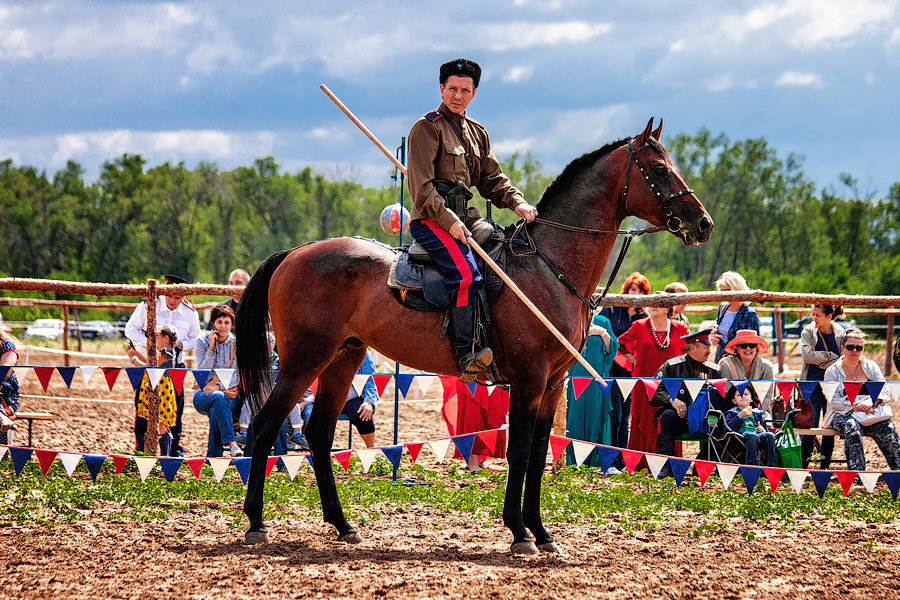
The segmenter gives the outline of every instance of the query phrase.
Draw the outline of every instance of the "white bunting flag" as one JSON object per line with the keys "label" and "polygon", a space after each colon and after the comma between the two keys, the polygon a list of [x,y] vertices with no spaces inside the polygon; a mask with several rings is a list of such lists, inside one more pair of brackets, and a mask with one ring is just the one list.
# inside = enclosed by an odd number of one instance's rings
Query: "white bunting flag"
{"label": "white bunting flag", "polygon": [[637,379],[616,379],[616,382],[621,392],[623,398],[628,398],[637,382]]}
{"label": "white bunting flag", "polygon": [[790,480],[791,485],[795,492],[800,493],[805,480],[809,474],[809,472],[804,470],[798,470],[788,469],[786,472]]}
{"label": "white bunting flag", "polygon": [[446,460],[447,452],[452,440],[449,438],[443,438],[445,439],[433,440],[428,442],[438,461],[441,465]]}
{"label": "white bunting flag", "polygon": [[355,390],[359,396],[362,396],[363,391],[364,387],[370,379],[371,375],[365,374],[358,374],[353,377],[352,385]]}
{"label": "white bunting flag", "polygon": [[84,381],[85,385],[88,385],[91,377],[97,369],[99,367],[93,366],[81,366],[79,368]]}
{"label": "white bunting flag", "polygon": [[294,478],[302,464],[306,463],[306,456],[301,454],[289,454],[281,457],[290,479]]}
{"label": "white bunting flag", "polygon": [[826,401],[830,402],[833,398],[835,394],[836,390],[838,386],[843,385],[839,382],[822,382],[819,384],[821,388]]}
{"label": "white bunting flag", "polygon": [[763,399],[765,398],[774,384],[774,382],[770,381],[751,381],[750,384],[753,388],[756,393],[758,398]]}
{"label": "white bunting flag", "polygon": [[368,448],[364,449],[359,449],[355,451],[362,465],[364,472],[368,472],[368,471],[377,455],[380,453],[380,449],[374,448],[371,449]]}
{"label": "white bunting flag", "polygon": [[217,368],[213,370],[215,374],[224,387],[229,388],[233,377],[235,369],[221,369]]}
{"label": "white bunting flag", "polygon": [[78,463],[82,459],[82,454],[68,453],[60,453],[59,458],[64,467],[67,475],[71,477]]}
{"label": "white bunting flag", "polygon": [[705,380],[689,379],[685,379],[684,384],[692,400],[695,400],[698,394],[706,382]]}
{"label": "white bunting flag", "polygon": [[657,479],[661,470],[668,460],[668,457],[660,455],[650,454],[646,454],[645,456],[652,475],[656,479]]}
{"label": "white bunting flag", "polygon": [[13,371],[17,378],[20,386],[24,383],[26,376],[33,371],[33,367],[13,367]]}
{"label": "white bunting flag", "polygon": [[411,390],[414,389],[418,390],[420,396],[424,398],[430,397],[428,393],[429,390],[435,382],[440,379],[436,376],[424,376],[416,375],[411,386]]}
{"label": "white bunting flag", "polygon": [[142,481],[146,480],[149,474],[155,465],[157,460],[156,457],[134,456],[133,458],[136,464]]}
{"label": "white bunting flag", "polygon": [[595,445],[577,440],[572,440],[572,447],[575,460],[577,466],[581,466],[590,454],[594,451]]}
{"label": "white bunting flag", "polygon": [[231,458],[225,457],[218,457],[214,458],[209,458],[210,465],[213,471],[216,481],[220,482],[225,472],[231,463]]}
{"label": "white bunting flag", "polygon": [[878,480],[881,475],[879,472],[860,472],[857,474],[865,488],[869,493],[873,493],[876,484]]}
{"label": "white bunting flag", "polygon": [[717,471],[725,489],[728,489],[732,482],[740,466],[737,465],[717,463],[716,466]]}
{"label": "white bunting flag", "polygon": [[889,391],[894,401],[900,401],[900,381],[892,381],[885,384]]}
{"label": "white bunting flag", "polygon": [[146,371],[151,388],[155,388],[157,387],[162,376],[166,370],[165,368],[147,368]]}
{"label": "white bunting flag", "polygon": [[7,447],[5,446],[0,446],[0,459],[1,461],[7,452]]}

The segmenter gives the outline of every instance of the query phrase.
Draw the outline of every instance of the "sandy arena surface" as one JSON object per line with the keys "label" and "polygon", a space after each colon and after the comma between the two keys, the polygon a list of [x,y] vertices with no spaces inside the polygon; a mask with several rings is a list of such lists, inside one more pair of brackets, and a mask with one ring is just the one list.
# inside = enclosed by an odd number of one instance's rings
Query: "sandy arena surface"
{"label": "sandy arena surface", "polygon": [[[554,523],[547,525],[563,550],[562,556],[514,557],[507,552],[511,537],[498,518],[486,522],[433,509],[395,510],[361,529],[365,542],[354,547],[338,543],[333,528],[322,523],[318,512],[294,521],[269,521],[272,544],[251,547],[241,544],[245,523],[235,529],[221,513],[176,511],[168,521],[143,524],[104,519],[102,506],[91,519],[56,527],[10,524],[0,529],[0,598],[446,598],[897,598],[900,578],[900,525],[852,522],[840,527],[819,518],[801,521],[789,531],[745,524],[695,539],[687,534],[698,523],[690,513],[656,531],[633,534],[616,528]],[[21,410],[53,412],[54,421],[35,423],[34,447],[96,453],[131,452],[132,390],[123,372],[111,394],[99,370],[86,387],[78,372],[70,391],[56,373],[46,395],[33,374],[24,381],[22,394],[102,399],[106,402],[23,397]],[[447,436],[437,402],[401,404],[400,442],[424,440]],[[189,457],[204,453],[207,421],[188,404],[185,416],[185,444]],[[390,444],[393,424],[392,387],[388,388],[377,414],[377,445]],[[870,440],[865,449],[873,469],[887,466]],[[33,351],[28,364],[58,365],[59,358]],[[430,452],[423,449],[422,462],[438,469]],[[434,399],[440,396],[439,382],[423,394]],[[754,528],[755,540],[744,539],[738,532]],[[842,458],[842,442],[837,443],[835,458]],[[339,425],[338,438],[346,435],[345,424]]]}

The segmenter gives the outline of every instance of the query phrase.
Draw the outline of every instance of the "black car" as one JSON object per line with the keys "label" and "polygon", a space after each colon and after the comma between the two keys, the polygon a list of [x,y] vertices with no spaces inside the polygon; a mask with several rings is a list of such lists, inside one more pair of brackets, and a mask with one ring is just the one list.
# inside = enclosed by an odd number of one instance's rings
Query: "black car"
{"label": "black car", "polygon": [[81,322],[77,327],[74,323],[70,326],[69,337],[76,337],[80,328],[82,339],[105,339],[113,337],[117,334],[115,328],[110,322],[99,320]]}

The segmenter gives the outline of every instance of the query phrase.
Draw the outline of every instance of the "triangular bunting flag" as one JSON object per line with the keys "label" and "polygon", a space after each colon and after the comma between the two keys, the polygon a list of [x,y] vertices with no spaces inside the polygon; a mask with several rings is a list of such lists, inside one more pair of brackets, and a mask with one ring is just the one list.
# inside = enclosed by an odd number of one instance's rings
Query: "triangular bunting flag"
{"label": "triangular bunting flag", "polygon": [[183,459],[179,457],[161,457],[159,461],[161,469],[167,482],[173,482],[178,470],[183,462]]}
{"label": "triangular bunting flag", "polygon": [[774,384],[774,382],[770,381],[751,381],[750,384],[753,388],[756,393],[758,398],[762,399],[766,397]]}
{"label": "triangular bunting flag", "polygon": [[412,463],[415,464],[417,460],[419,454],[425,442],[412,442],[405,444],[408,453],[409,453]]}
{"label": "triangular bunting flag", "polygon": [[158,385],[161,378],[166,371],[166,368],[147,368],[146,372],[147,372],[149,383],[151,389],[155,389]]}
{"label": "triangular bunting flag", "polygon": [[201,390],[205,385],[208,379],[210,374],[210,370],[206,369],[192,369],[191,371],[196,383]]}
{"label": "triangular bunting flag", "polygon": [[478,386],[478,382],[474,381],[466,384],[464,384],[469,393],[472,397],[473,398],[475,398],[477,391]]}
{"label": "triangular bunting flag", "polygon": [[367,374],[355,374],[352,381],[352,386],[359,396],[363,396],[363,389],[370,379],[371,375]]}
{"label": "triangular bunting flag", "polygon": [[59,458],[68,476],[72,476],[76,467],[82,456],[81,454],[69,453],[60,453]]}
{"label": "triangular bunting flag", "polygon": [[725,489],[729,488],[738,470],[739,466],[737,465],[717,463],[716,467],[720,478]]}
{"label": "triangular bunting flag", "polygon": [[104,455],[92,455],[86,454],[82,456],[93,481],[95,482],[100,473],[101,468],[107,457]]}
{"label": "triangular bunting flag", "polygon": [[809,473],[818,494],[821,499],[823,497],[833,474],[832,471],[813,470]]}
{"label": "triangular bunting flag", "polygon": [[141,383],[143,376],[146,371],[146,367],[134,367],[125,367],[125,371],[132,386],[133,390],[137,390]]}
{"label": "triangular bunting flag", "polygon": [[54,367],[49,367],[37,366],[32,368],[39,380],[44,392],[46,393],[48,388],[49,382],[51,378],[54,371]]}
{"label": "triangular bunting flag", "polygon": [[201,475],[202,469],[206,461],[205,458],[190,458],[188,459],[184,459],[184,461],[188,466],[193,473],[196,479],[199,479]]}
{"label": "triangular bunting flag", "polygon": [[428,442],[429,445],[436,457],[438,463],[442,464],[446,459],[447,453],[451,442],[451,438],[442,438],[444,439],[432,440]]}
{"label": "triangular bunting flag", "polygon": [[182,393],[184,379],[188,371],[187,369],[179,368],[170,368],[166,370],[168,374],[173,383],[175,390],[178,394]]}
{"label": "triangular bunting flag", "polygon": [[604,391],[608,391],[609,389],[609,382],[601,378],[602,379],[591,379]]}
{"label": "triangular bunting flag", "polygon": [[807,381],[798,381],[797,386],[804,401],[805,402],[809,402],[812,394],[816,389],[818,385],[819,381]]}
{"label": "triangular bunting flag", "polygon": [[664,378],[662,382],[670,398],[676,398],[682,386],[683,380],[680,379]]}
{"label": "triangular bunting flag", "polygon": [[848,398],[851,407],[855,402],[861,388],[862,388],[863,382],[853,382],[845,381],[843,384],[844,390]]}
{"label": "triangular bunting flag", "polygon": [[690,467],[692,461],[688,459],[676,458],[670,457],[669,460],[670,467],[677,486],[681,485]]}
{"label": "triangular bunting flag", "polygon": [[858,475],[863,485],[869,494],[874,493],[874,489],[881,474],[878,472],[859,472]]}
{"label": "triangular bunting flag", "polygon": [[571,377],[572,385],[575,399],[578,399],[590,383],[592,379],[588,377]]}
{"label": "triangular bunting flag", "polygon": [[155,465],[157,460],[157,457],[135,456],[134,458],[141,480],[145,481]]}
{"label": "triangular bunting flag", "polygon": [[749,383],[749,380],[731,380],[731,384],[735,387],[739,396],[743,395]]}
{"label": "triangular bunting flag", "polygon": [[372,378],[375,383],[378,397],[381,397],[385,390],[387,385],[392,379],[394,375],[388,374],[373,374]]}
{"label": "triangular bunting flag", "polygon": [[57,370],[62,378],[66,384],[67,388],[71,388],[71,384],[74,376],[75,371],[78,367],[70,366],[58,366]]}
{"label": "triangular bunting flag", "polygon": [[354,450],[346,450],[342,451],[333,453],[333,456],[346,472],[350,471],[349,470],[349,464],[353,451]]}
{"label": "triangular bunting flag", "polygon": [[0,365],[0,381],[4,381],[6,378],[8,373],[12,367],[9,365]]}
{"label": "triangular bunting flag", "polygon": [[429,390],[436,380],[440,382],[443,390],[444,386],[439,376],[425,375],[417,375],[414,379],[411,389],[417,390],[423,397],[429,397]]}
{"label": "triangular bunting flag", "polygon": [[289,454],[281,457],[287,471],[289,477],[292,481],[297,473],[300,467],[305,461],[305,456],[297,454]]}
{"label": "triangular bunting flag", "polygon": [[809,471],[796,469],[787,469],[787,473],[793,489],[796,493],[800,493],[805,480],[809,474]]}
{"label": "triangular bunting flag", "polygon": [[898,496],[898,491],[900,491],[900,472],[896,471],[889,471],[881,473],[882,476],[894,500],[896,500]]}
{"label": "triangular bunting flag", "polygon": [[217,482],[221,482],[225,472],[231,463],[232,459],[227,457],[217,457],[213,458],[207,458],[213,471],[214,477]]}
{"label": "triangular bunting flag", "polygon": [[372,464],[379,453],[378,448],[367,448],[363,449],[360,449],[356,451],[358,457],[362,465],[364,473],[367,473]]}
{"label": "triangular bunting flag", "polygon": [[246,486],[249,475],[252,457],[233,457],[231,460],[238,472],[242,481],[242,484]]}
{"label": "triangular bunting flag", "polygon": [[782,478],[786,471],[784,468],[764,467],[763,471],[769,483],[771,492],[774,493],[779,485]]}
{"label": "triangular bunting flag", "polygon": [[403,450],[403,445],[394,445],[385,447],[381,448],[381,450],[384,455],[389,461],[395,469],[399,469],[401,459]]}
{"label": "triangular bunting flag", "polygon": [[616,384],[619,388],[623,398],[627,399],[632,392],[635,385],[636,385],[637,381],[636,379],[615,379]]}
{"label": "triangular bunting flag", "polygon": [[708,382],[723,396],[725,395],[726,387],[728,381],[725,379],[712,379]]}
{"label": "triangular bunting flag", "polygon": [[13,367],[13,371],[17,378],[21,387],[24,384],[26,377],[34,371],[31,367]]}
{"label": "triangular bunting flag", "polygon": [[81,372],[85,385],[88,385],[91,377],[98,367],[94,366],[81,366],[78,367]]}
{"label": "triangular bunting flag", "polygon": [[661,380],[649,379],[642,378],[641,381],[644,386],[646,394],[648,398],[652,398],[652,397],[661,383]]}
{"label": "triangular bunting flag", "polygon": [[880,395],[885,385],[885,381],[867,381],[864,385],[868,395],[874,400]]}
{"label": "triangular bunting flag", "polygon": [[758,481],[763,472],[761,468],[756,466],[742,466],[739,468],[744,481],[748,495],[752,495]]}
{"label": "triangular bunting flag", "polygon": [[114,454],[109,456],[113,461],[115,473],[120,474],[128,461],[132,457],[125,455],[118,454]]}
{"label": "triangular bunting flag", "polygon": [[694,467],[700,482],[701,487],[704,487],[706,482],[711,474],[716,468],[716,464],[712,462],[706,461],[694,460]]}
{"label": "triangular bunting flag", "polygon": [[310,386],[310,390],[311,390],[314,396],[317,395],[318,385],[318,378],[316,378],[312,383]]}
{"label": "triangular bunting flag", "polygon": [[697,395],[706,383],[706,380],[692,379],[685,379],[683,382],[692,400],[696,399]]}
{"label": "triangular bunting flag", "polygon": [[892,399],[896,400],[900,400],[900,381],[892,381],[885,384],[888,388]]}
{"label": "triangular bunting flag", "polygon": [[[618,448],[606,446],[596,446],[599,458],[601,467],[603,473],[606,474],[611,467],[613,463],[619,456],[621,452]],[[637,465],[637,461],[633,464]],[[638,455],[638,462],[640,458]]]}
{"label": "triangular bunting flag", "polygon": [[101,367],[108,385],[110,391],[112,391],[113,387],[121,369],[122,368],[116,367]]}
{"label": "triangular bunting flag", "polygon": [[644,453],[638,451],[622,449],[621,451],[626,469],[629,475],[633,475],[634,470],[644,455]]}
{"label": "triangular bunting flag", "polygon": [[314,463],[313,458],[311,453],[308,453],[304,455],[308,463],[311,468],[314,468]]}
{"label": "triangular bunting flag", "polygon": [[230,386],[232,381],[235,369],[227,369],[217,368],[213,370],[221,383],[227,388],[232,386]]}
{"label": "triangular bunting flag", "polygon": [[33,451],[31,448],[9,447],[8,450],[17,477],[19,476],[24,466],[31,457]]}
{"label": "triangular bunting flag", "polygon": [[572,450],[576,466],[582,466],[587,457],[594,451],[595,445],[577,440],[572,440]]}
{"label": "triangular bunting flag", "polygon": [[39,463],[42,474],[45,478],[50,467],[55,460],[58,454],[56,451],[35,449],[34,452]]}
{"label": "triangular bunting flag", "polygon": [[654,479],[658,478],[660,472],[668,459],[668,457],[654,454],[646,454],[646,457],[649,468]]}
{"label": "triangular bunting flag", "polygon": [[563,437],[554,435],[550,435],[549,439],[549,443],[552,455],[552,458],[554,462],[558,460],[560,456],[568,446],[571,441],[570,439]]}
{"label": "triangular bunting flag", "polygon": [[276,465],[279,459],[279,456],[268,456],[267,459],[265,473],[265,477],[266,479],[270,477],[272,471]]}
{"label": "triangular bunting flag", "polygon": [[857,475],[857,471],[844,471],[841,470],[833,472],[840,483],[843,492],[845,496],[848,496],[853,483]]}
{"label": "triangular bunting flag", "polygon": [[776,381],[775,385],[778,391],[779,395],[787,401],[791,394],[795,385],[795,381]]}
{"label": "triangular bunting flag", "polygon": [[473,448],[475,437],[475,433],[462,435],[451,438],[454,444],[462,457],[463,461],[468,464]]}
{"label": "triangular bunting flag", "polygon": [[822,390],[824,396],[827,402],[830,402],[833,398],[838,387],[841,385],[840,382],[834,381],[827,382],[820,382],[820,386]]}
{"label": "triangular bunting flag", "polygon": [[498,430],[487,430],[487,431],[476,432],[476,437],[480,440],[488,450],[489,455],[493,456],[494,452],[497,447],[497,439],[500,433]]}
{"label": "triangular bunting flag", "polygon": [[414,375],[408,374],[395,374],[396,383],[402,396],[405,398],[414,379]]}
{"label": "triangular bunting flag", "polygon": [[8,446],[0,446],[0,460],[2,460],[6,454],[8,450]]}

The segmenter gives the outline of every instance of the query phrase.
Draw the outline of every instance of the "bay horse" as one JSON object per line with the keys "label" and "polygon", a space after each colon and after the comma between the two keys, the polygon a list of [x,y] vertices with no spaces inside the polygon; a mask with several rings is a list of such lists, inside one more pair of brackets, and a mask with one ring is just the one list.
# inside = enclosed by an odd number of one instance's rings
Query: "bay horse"
{"label": "bay horse", "polygon": [[[305,430],[311,453],[325,521],[337,527],[339,540],[356,544],[363,538],[345,518],[333,478],[331,452],[336,423],[368,346],[406,366],[440,374],[459,374],[449,340],[439,338],[444,314],[407,309],[396,300],[386,283],[395,251],[382,244],[359,238],[338,238],[319,241],[271,255],[259,266],[243,293],[236,325],[238,368],[251,403],[259,409],[253,423],[256,432],[244,509],[251,525],[245,536],[247,543],[269,542],[262,515],[266,462],[277,432],[293,406],[318,376],[319,383],[314,409]],[[709,239],[714,222],[686,184],[660,141],[662,122],[654,132],[652,119],[637,137],[617,141],[573,160],[546,190],[537,206],[539,219],[526,227],[534,243],[583,295],[590,297],[598,285],[622,219],[632,214],[680,237],[685,245],[696,245]],[[559,551],[542,524],[539,502],[551,426],[566,373],[574,359],[506,285],[491,306],[494,359],[510,386],[508,470],[502,519],[513,535],[511,552],[521,554]],[[550,269],[533,255],[507,255],[507,274],[575,347],[583,347],[592,315],[580,299],[562,286]],[[265,330],[270,318],[280,357],[280,374],[264,405],[261,393],[271,368]]]}

